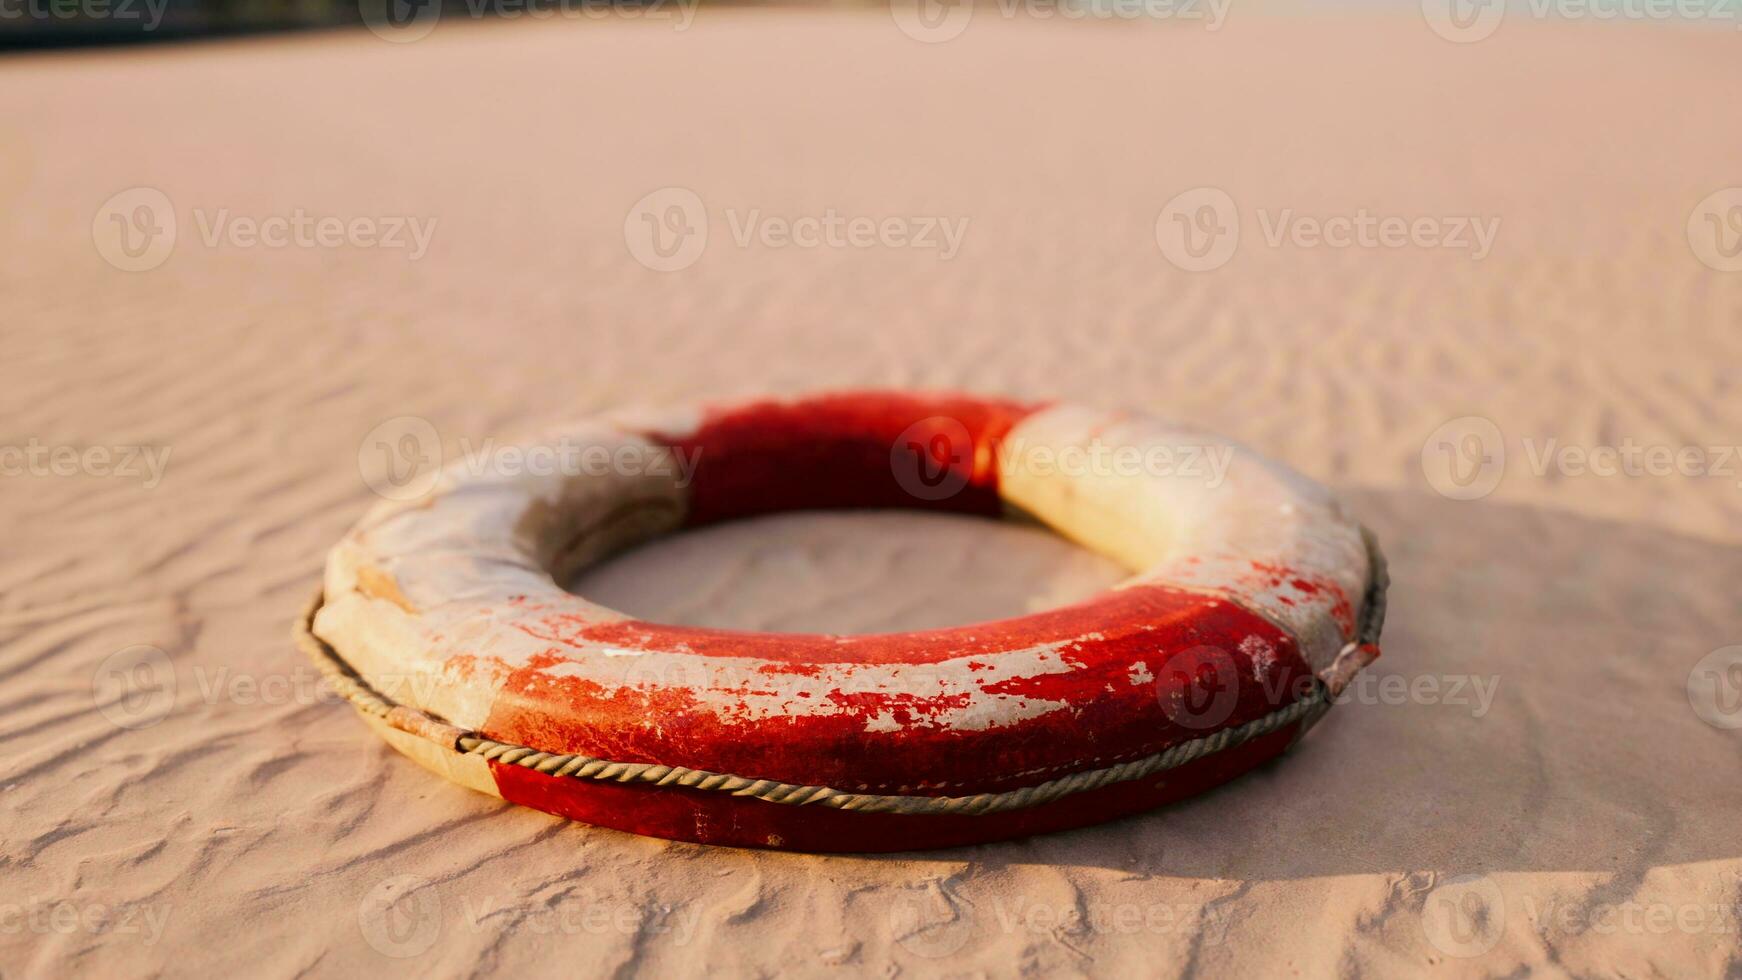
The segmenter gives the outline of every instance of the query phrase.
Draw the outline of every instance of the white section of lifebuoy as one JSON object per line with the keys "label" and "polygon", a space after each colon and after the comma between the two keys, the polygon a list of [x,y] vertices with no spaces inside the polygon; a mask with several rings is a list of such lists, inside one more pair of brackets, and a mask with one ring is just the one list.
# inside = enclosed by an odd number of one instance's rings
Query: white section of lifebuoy
{"label": "white section of lifebuoy", "polygon": [[[1372,570],[1359,526],[1332,495],[1293,471],[1225,438],[1160,420],[1059,405],[1025,418],[1005,438],[1012,460],[999,473],[1003,498],[1087,547],[1119,560],[1138,573],[1124,585],[1159,583],[1223,594],[1283,627],[1299,641],[1304,657],[1316,672],[1330,664],[1346,643]],[[1136,447],[1136,458],[1167,456],[1170,466],[1107,467],[1068,473],[1021,463],[1021,455],[1057,460],[1072,454],[1088,459],[1097,447]],[[1226,463],[1202,463],[1213,454]]]}
{"label": "white section of lifebuoy", "polygon": [[[596,418],[494,449],[493,455],[451,463],[428,495],[414,501],[382,501],[332,550],[315,630],[379,691],[467,730],[483,727],[505,677],[551,649],[533,628],[552,608],[579,622],[618,623],[627,616],[566,592],[561,585],[576,568],[631,543],[680,526],[689,502],[682,481],[672,472],[534,473],[499,464],[502,454],[571,443],[650,453],[663,447],[640,431],[685,432],[701,416],[682,408],[672,413]],[[1018,455],[1000,468],[1003,498],[1071,538],[1126,564],[1137,574],[1123,587],[1151,582],[1219,595],[1262,616],[1295,638],[1310,668],[1320,671],[1350,642],[1371,571],[1359,526],[1327,492],[1284,467],[1224,439],[1154,419],[1069,406],[1041,409],[1018,423],[1005,440]],[[755,695],[740,694],[730,678],[762,666],[754,657],[714,661],[683,649],[615,649],[596,645],[549,669],[551,677],[582,676],[606,689],[726,678],[726,682],[693,683],[699,697],[714,694],[720,717],[744,721],[829,712],[830,704],[803,696],[806,688],[904,692],[922,676],[929,695],[958,697],[963,704],[931,722],[982,731],[1060,708],[1053,702],[985,693],[988,681],[1070,669],[1053,645],[1005,651],[990,669],[948,659],[920,670],[905,664],[828,664],[812,679],[760,675]],[[1021,452],[1091,448],[1097,443],[1146,448],[1226,447],[1233,455],[1220,480],[1179,472],[1067,472],[1024,465]]]}

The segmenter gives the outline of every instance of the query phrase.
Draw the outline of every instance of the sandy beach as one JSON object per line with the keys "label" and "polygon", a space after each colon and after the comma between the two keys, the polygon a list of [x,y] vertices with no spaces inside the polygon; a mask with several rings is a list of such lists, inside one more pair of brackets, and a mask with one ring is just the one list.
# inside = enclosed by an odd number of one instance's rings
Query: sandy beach
{"label": "sandy beach", "polygon": [[[1353,974],[1719,976],[1742,973],[1742,650],[1742,373],[1742,137],[1731,96],[1742,77],[1734,26],[1509,19],[1489,38],[1457,44],[1406,8],[1324,16],[1234,8],[1220,24],[1040,20],[985,7],[948,40],[917,38],[886,11],[698,10],[690,22],[614,17],[447,23],[410,44],[352,32],[11,56],[0,63],[10,107],[0,118],[0,464],[0,976],[824,975],[1327,976]],[[389,749],[319,684],[287,636],[332,544],[375,498],[368,437],[387,419],[427,419],[447,450],[619,405],[864,385],[938,387],[1144,409],[1222,431],[1335,488],[1387,546],[1394,576],[1383,657],[1323,723],[1281,760],[1191,802],[1094,828],[975,848],[885,857],[823,857],[675,844],[567,822],[445,783]],[[1119,569],[1037,529],[917,514],[777,516],[663,540],[587,573],[574,589],[645,618],[739,628],[867,632],[949,625],[1058,606],[1117,582]]]}

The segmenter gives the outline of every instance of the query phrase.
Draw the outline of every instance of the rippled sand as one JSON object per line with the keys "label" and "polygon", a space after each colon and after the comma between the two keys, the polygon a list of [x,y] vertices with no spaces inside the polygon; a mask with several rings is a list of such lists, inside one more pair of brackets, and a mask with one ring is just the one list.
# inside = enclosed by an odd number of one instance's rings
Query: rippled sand
{"label": "rippled sand", "polygon": [[[168,973],[658,975],[1082,973],[1103,975],[1565,972],[1692,976],[1742,970],[1741,734],[1701,720],[1688,699],[1689,675],[1709,652],[1742,641],[1742,460],[1725,476],[1596,476],[1537,462],[1547,446],[1722,446],[1742,441],[1742,277],[1701,262],[1687,232],[1709,194],[1742,184],[1736,32],[1655,25],[1506,23],[1490,40],[1460,46],[1435,36],[1411,7],[1323,20],[1234,9],[1224,26],[1042,23],[981,12],[958,39],[921,45],[879,12],[701,11],[690,29],[621,20],[451,24],[410,45],[358,32],[1,60],[0,446],[151,448],[162,473],[0,476],[0,969],[7,977]],[[1187,804],[1098,828],[967,850],[863,860],[711,849],[578,826],[448,785],[392,752],[318,687],[285,636],[328,547],[373,498],[357,464],[366,433],[397,415],[430,419],[449,446],[620,403],[852,384],[949,386],[1151,409],[1221,429],[1341,489],[1388,545],[1396,581],[1378,680],[1278,763]],[[1036,531],[887,515],[778,518],[661,544],[590,574],[584,586],[638,613],[722,625],[877,631],[1022,612],[1097,590],[1113,570]],[[746,220],[838,215],[968,220],[959,249],[738,246]],[[1277,222],[1359,215],[1500,221],[1490,249],[1270,245]],[[1202,185],[1224,190],[1242,222],[1239,249],[1218,270],[1183,272],[1156,245],[1157,216],[1174,196]],[[664,186],[694,190],[710,222],[706,248],[687,269],[652,272],[625,245],[625,214]],[[306,216],[419,219],[428,248],[245,247],[228,222]],[[174,252],[147,272],[117,269],[105,201],[141,185],[163,192],[178,219]],[[1469,446],[1470,415],[1492,421],[1507,451],[1498,489],[1472,502],[1421,462]],[[117,701],[112,656],[140,644],[164,651],[158,687]]]}

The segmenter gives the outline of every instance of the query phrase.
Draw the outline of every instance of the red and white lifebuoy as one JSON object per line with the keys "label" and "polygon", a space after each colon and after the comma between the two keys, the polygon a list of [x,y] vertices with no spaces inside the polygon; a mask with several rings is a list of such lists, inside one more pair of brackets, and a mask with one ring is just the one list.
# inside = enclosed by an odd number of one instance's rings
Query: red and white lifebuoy
{"label": "red and white lifebuoy", "polygon": [[[385,738],[418,761],[468,787],[578,820],[666,838],[831,852],[909,849],[1003,838],[1100,821],[1183,797],[1224,781],[1281,752],[1320,716],[1347,678],[1375,656],[1386,578],[1373,541],[1327,492],[1292,471],[1225,440],[1150,418],[1064,405],[1033,405],[952,395],[853,393],[770,400],[681,412],[597,417],[447,468],[420,499],[379,503],[329,554],[322,596],[301,625],[303,642]],[[561,589],[576,568],[653,534],[783,509],[919,507],[992,516],[1025,513],[1132,568],[1135,576],[1108,592],[1069,607],[1008,620],[921,632],[855,636],[772,634],[663,625],[633,619]]]}

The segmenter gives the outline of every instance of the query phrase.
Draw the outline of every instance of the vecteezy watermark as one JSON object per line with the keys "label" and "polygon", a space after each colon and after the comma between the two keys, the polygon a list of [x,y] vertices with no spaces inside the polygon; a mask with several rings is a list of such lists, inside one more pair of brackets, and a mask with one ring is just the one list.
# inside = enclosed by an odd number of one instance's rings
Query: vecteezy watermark
{"label": "vecteezy watermark", "polygon": [[1506,459],[1504,439],[1499,427],[1491,420],[1480,416],[1465,416],[1446,421],[1424,440],[1420,456],[1424,476],[1436,492],[1452,500],[1472,500],[1486,497],[1497,488],[1504,474]]}
{"label": "vecteezy watermark", "polygon": [[1397,249],[1412,248],[1427,250],[1467,251],[1473,260],[1480,261],[1489,255],[1502,225],[1500,216],[1461,215],[1423,216],[1375,215],[1363,207],[1351,215],[1335,215],[1323,218],[1296,214],[1293,209],[1284,208],[1274,212],[1261,208],[1257,212],[1265,243],[1275,249],[1287,244],[1302,249],[1329,248]]}
{"label": "vecteezy watermark", "polygon": [[1677,934],[1691,936],[1709,935],[1726,937],[1724,941],[1731,944],[1742,927],[1742,903],[1636,900],[1592,904],[1555,900],[1538,901],[1534,896],[1524,895],[1514,903],[1539,934],[1553,936],[1599,935],[1662,936]]}
{"label": "vecteezy watermark", "polygon": [[194,211],[202,242],[209,249],[223,244],[235,248],[342,248],[408,250],[408,260],[415,261],[425,256],[439,219],[397,215],[350,217],[313,215],[299,207],[285,215],[235,216],[226,207],[211,211],[197,207]]}
{"label": "vecteezy watermark", "polygon": [[1497,31],[1505,15],[1507,0],[1420,0],[1421,12],[1430,29],[1443,38],[1458,43],[1471,43],[1485,39]]}
{"label": "vecteezy watermark", "polygon": [[167,195],[155,188],[137,187],[122,191],[110,197],[94,215],[91,228],[92,239],[100,255],[115,268],[131,272],[147,271],[161,266],[173,251],[177,235],[177,220],[175,210]]}
{"label": "vecteezy watermark", "polygon": [[93,704],[109,722],[124,729],[142,729],[156,724],[168,715],[174,706],[177,689],[177,677],[168,655],[158,647],[140,644],[117,650],[104,659],[93,676],[92,687]]}
{"label": "vecteezy watermark", "polygon": [[1423,931],[1430,944],[1448,956],[1465,959],[1482,956],[1495,948],[1514,924],[1534,941],[1554,941],[1584,935],[1672,936],[1720,936],[1728,944],[1742,928],[1742,904],[1731,902],[1660,901],[1640,897],[1618,902],[1563,901],[1552,895],[1545,898],[1531,893],[1507,897],[1493,876],[1472,874],[1446,879],[1426,895],[1421,912]]}
{"label": "vecteezy watermark", "polygon": [[415,416],[400,416],[382,422],[365,435],[359,445],[357,456],[358,470],[365,484],[379,496],[392,500],[410,500],[422,497],[435,487],[443,461],[443,446],[437,430],[427,419]]}
{"label": "vecteezy watermark", "polygon": [[[1570,478],[1730,478],[1742,489],[1742,446],[1718,444],[1700,445],[1640,442],[1630,437],[1618,443],[1588,445],[1562,442],[1559,438],[1526,436],[1519,441],[1530,474],[1541,479],[1553,474]],[[1493,420],[1480,416],[1463,416],[1443,423],[1422,443],[1421,462],[1426,481],[1441,495],[1456,500],[1477,500],[1495,491],[1507,470],[1509,456],[1504,435]]]}
{"label": "vecteezy watermark", "polygon": [[[1325,216],[1303,215],[1287,207],[1278,209],[1258,208],[1255,214],[1264,245],[1271,248],[1400,250],[1409,248],[1465,253],[1476,262],[1489,256],[1501,228],[1501,217],[1470,214],[1422,215],[1376,214],[1363,207],[1351,213]],[[1242,219],[1237,203],[1224,189],[1200,186],[1177,194],[1158,213],[1154,230],[1156,243],[1167,261],[1186,271],[1208,271],[1227,265],[1241,245]]]}
{"label": "vecteezy watermark", "polygon": [[1225,942],[1230,916],[1216,906],[1192,903],[1140,902],[1098,902],[1058,904],[1034,900],[1024,895],[996,895],[987,903],[972,903],[961,897],[949,883],[935,880],[897,892],[889,901],[886,915],[890,934],[902,949],[924,959],[943,959],[991,936],[1029,936],[1056,940],[1060,935],[1080,937],[1095,936],[1190,935],[1213,947]]}
{"label": "vecteezy watermark", "polygon": [[166,903],[115,903],[87,902],[38,897],[33,897],[23,902],[9,901],[0,902],[0,935],[28,934],[37,936],[85,934],[114,936],[137,940],[145,946],[154,946],[161,938],[170,918],[172,907]]}
{"label": "vecteezy watermark", "polygon": [[1187,271],[1198,272],[1220,268],[1232,258],[1239,246],[1241,231],[1238,209],[1231,195],[1219,188],[1199,187],[1180,193],[1169,200],[1158,215],[1155,225],[1155,239],[1164,256],[1175,265]]}
{"label": "vecteezy watermark", "polygon": [[392,958],[409,958],[427,951],[439,939],[442,928],[442,906],[441,895],[434,883],[417,875],[401,874],[379,880],[358,903],[358,924],[365,941],[377,952]]}
{"label": "vecteezy watermark", "polygon": [[1673,21],[1734,23],[1742,19],[1742,0],[1522,0],[1419,0],[1424,20],[1433,32],[1446,40],[1462,44],[1479,42],[1493,36],[1507,17],[1524,17],[1538,21],[1554,19],[1566,21]]}
{"label": "vecteezy watermark", "polygon": [[1742,187],[1728,187],[1707,195],[1690,213],[1686,228],[1689,246],[1698,260],[1709,267],[1722,272],[1742,272]]}
{"label": "vecteezy watermark", "polygon": [[943,882],[934,880],[921,887],[906,889],[892,897],[887,908],[887,924],[891,935],[902,948],[915,955],[929,959],[939,959],[953,955],[963,949],[975,935],[975,921],[970,907]]}
{"label": "vecteezy watermark", "polygon": [[[1211,645],[1199,645],[1172,655],[1152,678],[1158,701],[1164,713],[1173,723],[1188,730],[1203,731],[1217,727],[1228,720],[1238,703],[1241,681],[1240,667],[1230,651]],[[1311,684],[1307,681],[1297,688],[1298,693],[1310,693]],[[1271,703],[1280,703],[1282,692],[1277,690]],[[1140,683],[1143,678],[1139,675],[1132,679]]]}
{"label": "vecteezy watermark", "polygon": [[1492,708],[1500,682],[1500,675],[1448,674],[1427,674],[1409,675],[1366,670],[1354,676],[1344,689],[1331,699],[1335,705],[1350,704],[1386,706],[1429,705],[1467,709],[1471,718],[1482,719]]}
{"label": "vecteezy watermark", "polygon": [[1696,715],[1707,724],[1722,730],[1742,730],[1742,645],[1733,645],[1714,650],[1702,658],[1690,672],[1686,684],[1688,700]]}
{"label": "vecteezy watermark", "polygon": [[[968,217],[917,215],[846,215],[831,207],[815,214],[781,215],[768,213],[759,208],[725,207],[722,212],[732,243],[741,249],[756,246],[769,249],[853,249],[888,248],[935,252],[940,260],[951,260],[961,247],[969,225]],[[624,236],[629,252],[640,264],[654,271],[671,272],[687,268],[700,259],[708,244],[711,220],[708,207],[699,194],[685,187],[664,187],[645,195],[632,206],[624,220]]]}
{"label": "vecteezy watermark", "polygon": [[417,957],[432,948],[449,927],[475,934],[501,928],[534,935],[597,936],[613,935],[641,937],[685,947],[694,940],[702,911],[698,908],[626,903],[567,897],[554,903],[505,902],[493,895],[460,894],[457,898],[444,897],[442,886],[418,875],[400,874],[378,881],[358,903],[358,924],[366,942],[382,955],[398,959]]}
{"label": "vecteezy watermark", "polygon": [[[1060,20],[1065,21],[1160,20],[1200,23],[1206,31],[1215,32],[1223,26],[1232,0],[997,0],[988,6],[1005,20],[1021,17],[1045,21]],[[894,21],[903,34],[915,40],[930,44],[947,42],[962,35],[973,20],[977,7],[986,6],[970,0],[891,0],[890,9]]]}
{"label": "vecteezy watermark", "polygon": [[1425,897],[1421,915],[1424,934],[1432,946],[1449,956],[1466,959],[1482,955],[1495,948],[1506,930],[1506,903],[1498,883],[1485,875],[1461,875],[1442,882]]}
{"label": "vecteezy watermark", "polygon": [[133,480],[140,479],[145,490],[155,489],[163,479],[172,447],[130,444],[75,447],[70,445],[45,445],[33,438],[23,445],[0,445],[0,477],[33,477],[37,478],[85,476]]}
{"label": "vecteezy watermark", "polygon": [[[1242,646],[1238,653],[1213,645],[1199,645],[1171,655],[1151,672],[1146,664],[1132,675],[1133,683],[1152,682],[1159,705],[1170,722],[1188,730],[1205,731],[1219,727],[1231,717],[1246,686],[1251,685],[1267,705],[1287,705],[1313,695],[1318,682],[1306,674],[1289,677],[1272,669],[1274,652],[1261,645]],[[1471,718],[1483,719],[1493,707],[1500,683],[1500,675],[1446,674],[1404,674],[1367,670],[1358,673],[1329,700],[1334,705],[1399,706],[1431,706],[1467,710]]]}
{"label": "vecteezy watermark", "polygon": [[[702,449],[631,441],[608,443],[564,435],[546,442],[501,444],[491,437],[476,443],[467,437],[459,440],[455,462],[469,476],[650,476],[670,478],[678,489],[690,486],[701,460]],[[377,494],[391,500],[414,500],[428,493],[435,485],[447,460],[441,438],[432,423],[418,416],[403,416],[385,421],[370,431],[358,445],[358,470],[366,485]]]}
{"label": "vecteezy watermark", "polygon": [[464,0],[458,5],[438,0],[357,0],[363,23],[377,36],[393,43],[406,43],[420,40],[432,33],[440,19],[461,17],[477,21],[489,17],[504,19],[637,20],[668,23],[674,32],[685,32],[691,26],[700,0],[519,0]]}
{"label": "vecteezy watermark", "polygon": [[150,33],[161,25],[168,0],[0,0],[0,22],[22,20],[28,20],[39,23],[58,21],[74,21],[84,24],[99,22],[110,24],[137,24],[141,32]]}
{"label": "vecteezy watermark", "polygon": [[[244,707],[299,706],[344,702],[343,695],[334,690],[319,671],[305,664],[297,664],[288,672],[258,673],[235,669],[226,663],[213,667],[201,663],[190,670],[200,703],[209,707],[223,702]],[[427,697],[440,690],[444,680],[439,670],[370,675],[370,686],[383,697],[401,703],[427,703]]]}
{"label": "vecteezy watermark", "polygon": [[[432,217],[385,215],[356,216],[318,215],[298,207],[285,214],[235,215],[227,208],[194,208],[192,212],[201,242],[206,248],[327,249],[343,248],[405,251],[411,262],[422,258],[430,246],[439,219]],[[115,268],[131,272],[149,271],[162,265],[173,254],[182,224],[169,197],[155,188],[137,187],[114,194],[98,210],[92,222],[92,237],[98,253]]]}
{"label": "vecteezy watermark", "polygon": [[1189,479],[1215,490],[1223,484],[1235,457],[1232,443],[1206,443],[1143,445],[1110,443],[1097,438],[1081,445],[1032,444],[1022,437],[1006,438],[993,445],[989,442],[977,443],[962,421],[943,415],[916,421],[897,436],[890,446],[890,468],[899,486],[914,498],[931,501],[946,499],[963,491],[978,473],[996,472],[1007,482],[1020,476],[1081,478],[1092,477],[1128,479],[1144,477]]}
{"label": "vecteezy watermark", "polygon": [[[344,703],[344,696],[333,689],[322,674],[311,665],[298,663],[284,671],[257,672],[238,668],[228,663],[184,665],[179,671],[161,648],[141,643],[109,654],[92,675],[92,700],[99,713],[118,728],[141,729],[162,721],[176,705],[178,691],[198,695],[189,704],[208,707],[224,704],[246,707],[303,706]],[[395,672],[371,672],[370,686],[383,697],[401,703],[426,703],[449,682],[438,669]],[[755,678],[733,675],[740,688]]]}

